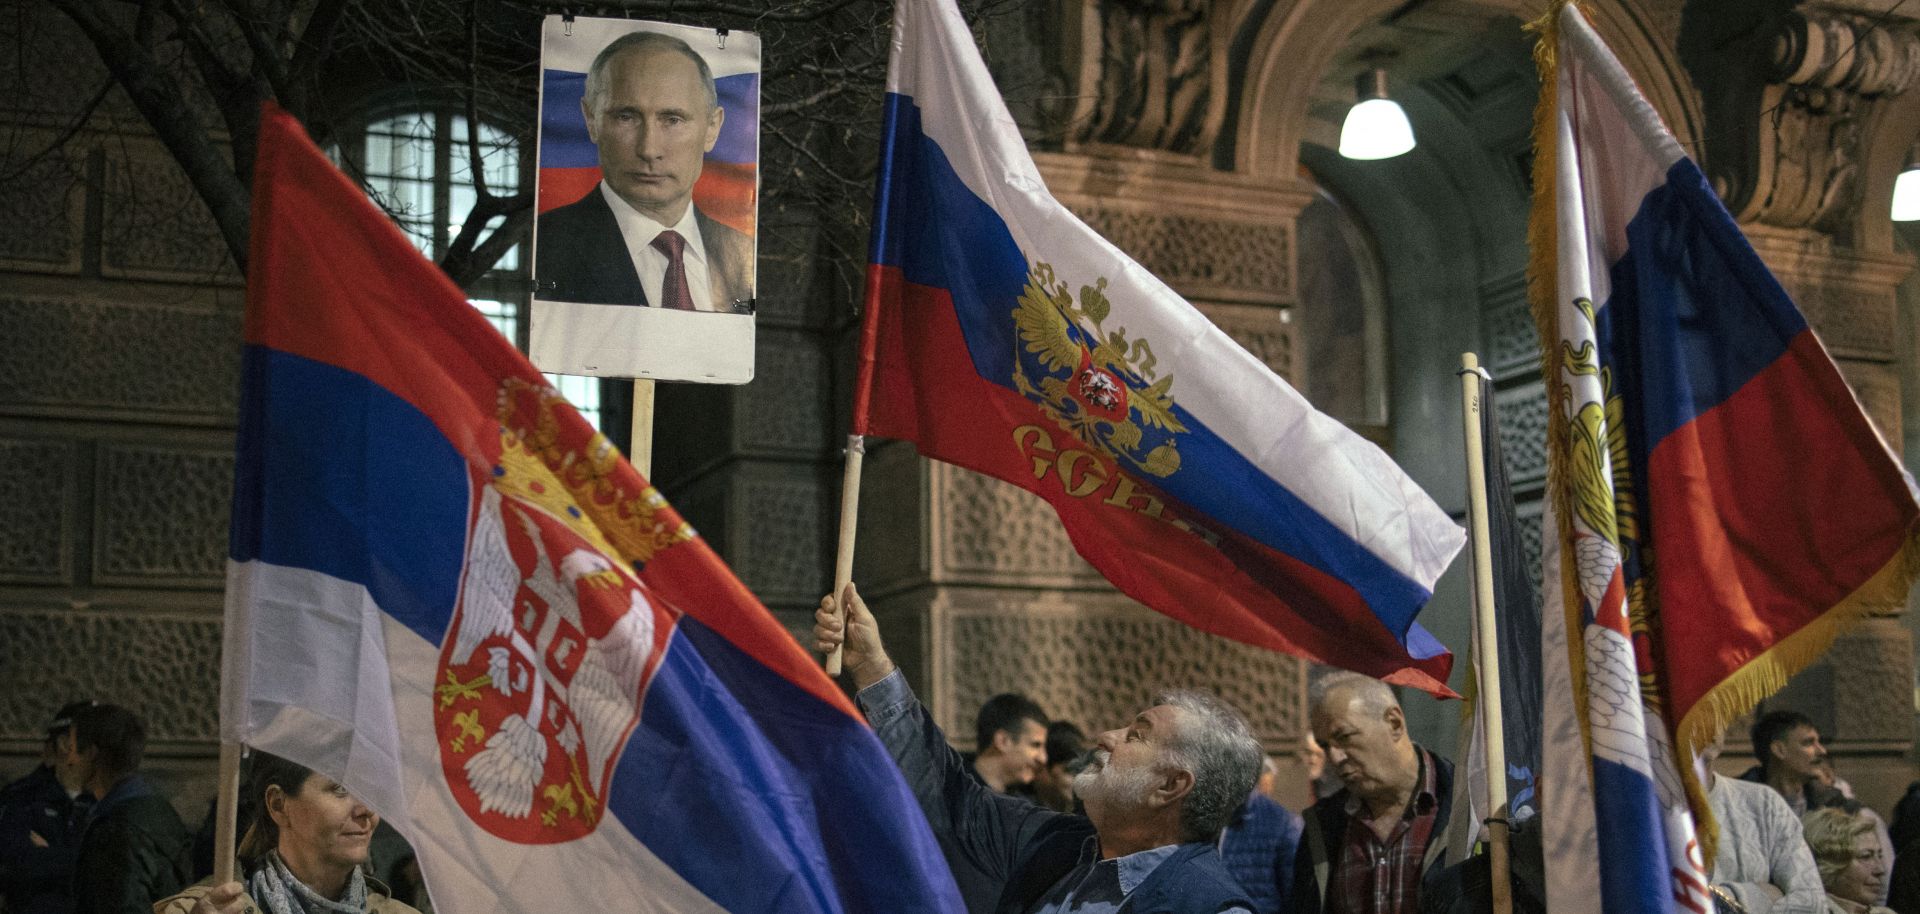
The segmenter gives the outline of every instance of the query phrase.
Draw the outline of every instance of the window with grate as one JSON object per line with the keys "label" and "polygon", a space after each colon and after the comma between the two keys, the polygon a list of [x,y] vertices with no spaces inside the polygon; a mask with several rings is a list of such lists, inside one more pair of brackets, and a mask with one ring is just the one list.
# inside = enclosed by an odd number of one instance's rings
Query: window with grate
{"label": "window with grate", "polygon": [[[337,161],[362,178],[372,197],[392,216],[422,253],[437,262],[458,235],[479,196],[468,141],[478,136],[481,176],[492,193],[505,195],[518,192],[528,179],[512,134],[482,122],[475,135],[467,117],[443,110],[406,111],[374,120],[330,150]],[[470,303],[518,347],[526,348],[524,313],[531,286],[527,260],[520,245],[500,257],[488,274],[467,287]],[[601,422],[599,379],[548,374],[547,379],[597,428]],[[495,217],[489,228],[495,228],[505,217]]]}

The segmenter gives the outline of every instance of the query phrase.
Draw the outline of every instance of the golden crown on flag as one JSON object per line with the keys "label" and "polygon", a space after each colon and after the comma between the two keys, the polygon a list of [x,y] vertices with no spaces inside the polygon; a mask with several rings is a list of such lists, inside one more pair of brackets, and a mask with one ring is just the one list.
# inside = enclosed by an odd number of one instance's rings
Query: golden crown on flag
{"label": "golden crown on flag", "polygon": [[[503,449],[500,469],[534,497],[520,496],[547,509],[577,529],[583,525],[594,529],[580,532],[609,555],[644,564],[669,547],[692,540],[697,534],[653,486],[641,484],[637,474],[624,480],[617,471],[622,457],[610,441],[574,413],[572,423],[560,422],[561,409],[571,413],[573,408],[552,386],[507,377],[498,392],[496,416],[501,424]],[[502,487],[503,493],[519,495],[520,490]]]}

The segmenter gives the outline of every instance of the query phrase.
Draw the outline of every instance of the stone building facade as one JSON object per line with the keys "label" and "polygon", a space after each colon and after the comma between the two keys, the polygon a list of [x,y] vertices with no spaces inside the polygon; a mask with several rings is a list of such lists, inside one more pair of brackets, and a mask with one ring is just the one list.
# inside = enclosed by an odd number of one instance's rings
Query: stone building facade
{"label": "stone building facade", "polygon": [[[1054,0],[983,19],[980,37],[1055,195],[1321,405],[1381,444],[1451,512],[1464,510],[1455,370],[1460,352],[1477,351],[1493,373],[1506,450],[1537,550],[1546,412],[1524,292],[1529,120],[1537,90],[1524,23],[1539,4],[1508,0]],[[0,17],[0,174],[0,540],[0,775],[29,766],[40,722],[61,701],[88,695],[139,707],[152,721],[154,762],[187,810],[209,795],[241,299],[239,279],[198,198],[122,96],[102,90],[107,69],[58,13],[34,1]],[[1886,219],[1892,184],[1920,133],[1920,19],[1892,0],[1752,4],[1736,0],[1590,0],[1586,9],[1686,147],[1695,154],[1833,352],[1878,427],[1902,449],[1920,398],[1911,238]],[[1053,713],[1095,728],[1117,724],[1158,685],[1211,687],[1248,711],[1270,751],[1290,762],[1303,741],[1309,664],[1188,631],[1119,596],[1075,555],[1045,506],[1012,488],[880,442],[868,454],[857,575],[903,663],[945,727],[967,734],[979,702],[996,691],[1027,690]],[[758,379],[748,387],[662,391],[654,479],[796,633],[829,581],[855,322],[820,223],[804,213],[763,213]],[[1913,773],[1914,679],[1909,619],[1871,619],[1774,700],[1815,713],[1861,796],[1885,810]],[[1348,162],[1332,152],[1356,72],[1384,66],[1420,137],[1415,152],[1383,163]],[[1458,567],[1445,578],[1424,621],[1460,655],[1468,640],[1466,587]],[[1453,745],[1454,707],[1408,697],[1416,736],[1445,750]]]}

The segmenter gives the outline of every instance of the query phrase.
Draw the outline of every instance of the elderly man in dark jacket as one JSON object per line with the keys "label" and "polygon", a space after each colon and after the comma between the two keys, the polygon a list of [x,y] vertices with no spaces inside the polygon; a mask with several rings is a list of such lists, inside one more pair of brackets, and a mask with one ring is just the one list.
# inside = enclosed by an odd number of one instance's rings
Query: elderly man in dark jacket
{"label": "elderly man in dark jacket", "polygon": [[842,598],[847,610],[844,624],[831,596],[822,600],[814,631],[818,648],[825,653],[844,643],[846,668],[860,689],[858,698],[876,732],[901,769],[935,832],[946,834],[981,869],[1003,885],[997,910],[1006,914],[1110,914],[1124,909],[1132,914],[1250,914],[1250,903],[1223,865],[1214,846],[1222,827],[1252,789],[1260,766],[1260,748],[1241,716],[1216,699],[1194,693],[1167,694],[1123,728],[1099,735],[1093,763],[1076,778],[1076,792],[1086,808],[1086,816],[1057,813],[1021,799],[993,793],[974,781],[886,654],[873,617],[850,585]]}
{"label": "elderly man in dark jacket", "polygon": [[1346,788],[1308,808],[1295,869],[1294,914],[1413,914],[1420,910],[1422,889],[1441,872],[1452,793],[1452,765],[1409,739],[1403,712],[1389,687],[1377,680],[1351,673],[1337,673],[1322,679],[1312,713],[1312,729]]}

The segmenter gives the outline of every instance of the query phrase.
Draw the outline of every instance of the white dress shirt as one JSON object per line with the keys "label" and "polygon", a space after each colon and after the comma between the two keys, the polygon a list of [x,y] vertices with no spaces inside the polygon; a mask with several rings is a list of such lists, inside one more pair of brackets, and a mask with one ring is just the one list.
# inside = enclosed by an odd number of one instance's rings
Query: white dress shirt
{"label": "white dress shirt", "polygon": [[692,301],[697,311],[716,311],[711,295],[708,263],[694,208],[690,201],[680,220],[675,225],[665,226],[633,208],[603,181],[598,188],[614,215],[650,306],[659,307],[664,303],[663,284],[669,262],[666,254],[651,245],[659,233],[671,229],[686,239],[682,257]]}

